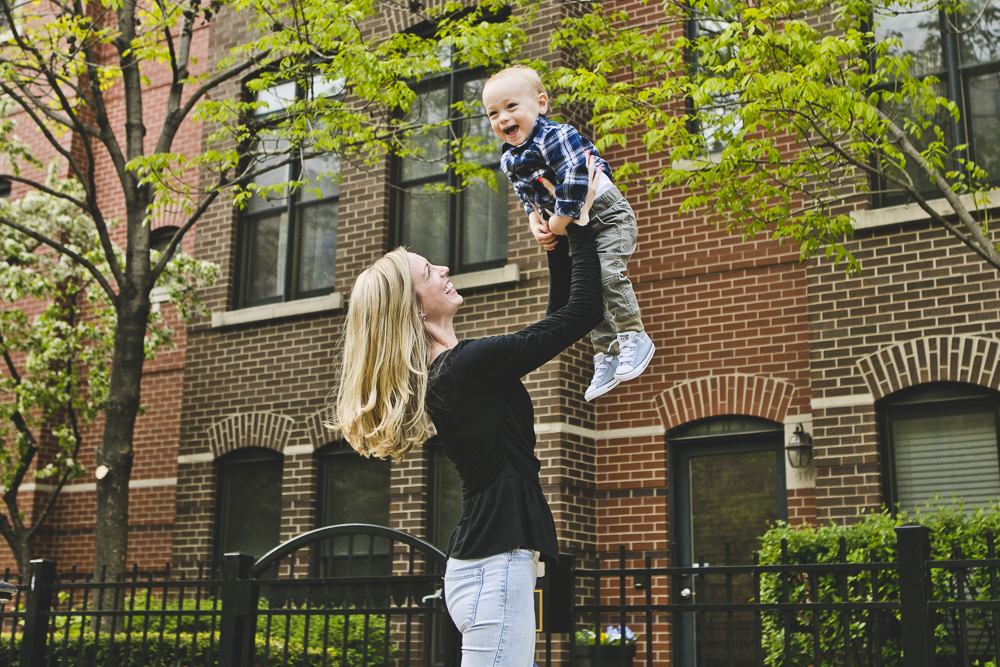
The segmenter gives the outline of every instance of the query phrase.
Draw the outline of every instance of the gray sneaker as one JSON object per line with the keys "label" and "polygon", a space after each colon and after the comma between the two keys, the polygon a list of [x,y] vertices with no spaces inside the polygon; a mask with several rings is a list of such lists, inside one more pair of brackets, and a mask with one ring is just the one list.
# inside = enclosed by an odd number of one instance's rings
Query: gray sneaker
{"label": "gray sneaker", "polygon": [[615,377],[615,372],[618,365],[618,359],[614,356],[597,353],[594,357],[594,361],[595,373],[592,381],[585,393],[585,400],[590,401],[610,391],[620,383]]}
{"label": "gray sneaker", "polygon": [[654,354],[655,347],[645,332],[627,332],[618,334],[619,348],[618,365],[613,377],[620,382],[631,380],[637,377],[646,369]]}

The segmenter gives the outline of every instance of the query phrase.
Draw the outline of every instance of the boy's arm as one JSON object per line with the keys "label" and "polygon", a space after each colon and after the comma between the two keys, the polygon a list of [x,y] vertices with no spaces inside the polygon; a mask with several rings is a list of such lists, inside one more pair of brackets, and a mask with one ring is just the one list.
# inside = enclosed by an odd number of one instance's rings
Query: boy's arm
{"label": "boy's arm", "polygon": [[566,230],[569,223],[573,221],[571,217],[554,215],[549,218],[549,228],[552,233],[558,235],[566,235]]}

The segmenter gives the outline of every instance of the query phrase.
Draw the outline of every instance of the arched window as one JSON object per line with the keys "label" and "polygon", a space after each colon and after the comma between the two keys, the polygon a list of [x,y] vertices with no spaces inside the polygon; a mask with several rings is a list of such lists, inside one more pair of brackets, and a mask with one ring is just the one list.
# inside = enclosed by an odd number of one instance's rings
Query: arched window
{"label": "arched window", "polygon": [[443,443],[435,436],[424,445],[430,456],[428,534],[430,542],[440,550],[446,551],[451,535],[461,518],[462,506],[461,480],[454,464],[446,455]]}
{"label": "arched window", "polygon": [[929,503],[947,504],[952,502],[952,496],[963,501],[966,511],[1000,500],[1000,462],[998,458],[998,425],[1000,418],[1000,392],[974,385],[955,382],[920,384],[890,395],[878,403],[884,457],[883,474],[886,501],[890,506],[910,512]]}
{"label": "arched window", "polygon": [[338,441],[318,450],[319,473],[317,527],[353,523],[388,526],[390,513],[390,463],[388,459],[366,458],[359,455],[345,442]]}
{"label": "arched window", "polygon": [[284,455],[270,449],[253,447],[236,450],[217,459],[218,485],[216,510],[214,553],[217,563],[225,553],[242,552],[258,558],[280,543],[281,496]]}
{"label": "arched window", "polygon": [[[319,478],[318,482],[317,527],[355,523],[388,526],[390,517],[390,482],[391,468],[389,459],[366,458],[359,455],[345,441],[337,441],[317,450]],[[346,537],[323,541],[314,554],[313,571],[316,577],[345,576],[389,571],[388,541],[382,538],[375,539],[371,545],[350,542]],[[361,562],[369,557],[373,559],[373,563]]]}

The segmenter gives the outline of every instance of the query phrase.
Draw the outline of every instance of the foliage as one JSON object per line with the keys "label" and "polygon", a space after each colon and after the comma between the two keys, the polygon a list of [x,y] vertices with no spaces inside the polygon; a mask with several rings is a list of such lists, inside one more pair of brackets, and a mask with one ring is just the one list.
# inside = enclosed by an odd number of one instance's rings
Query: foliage
{"label": "foliage", "polygon": [[[116,665],[120,667],[147,667],[151,665],[184,665],[188,667],[211,667],[217,664],[219,647],[219,632],[199,633],[159,634],[149,630],[96,635],[92,633],[60,632],[50,636],[51,661],[46,663],[58,667],[102,665]],[[311,645],[307,648],[295,641],[288,642],[286,661],[284,641],[273,640],[269,643],[260,635],[255,637],[255,653],[254,664],[271,664],[278,661],[289,667],[304,667],[323,664],[333,667],[358,667],[363,664],[375,666],[387,664],[380,646],[373,645],[366,657],[361,645],[349,644],[346,662],[342,660],[340,646],[333,637],[327,649]],[[20,664],[20,635],[3,634],[0,638],[0,667],[14,667]]]}
{"label": "foliage", "polygon": [[[600,149],[638,135],[651,157],[669,156],[672,163],[653,173],[641,173],[637,161],[620,166],[618,177],[640,176],[652,194],[677,185],[688,191],[681,210],[706,213],[715,223],[748,239],[765,232],[797,245],[803,259],[822,252],[856,270],[858,264],[843,242],[854,231],[847,207],[881,190],[902,194],[995,267],[1000,269],[1000,254],[991,239],[985,207],[991,174],[969,159],[967,147],[952,140],[952,121],[960,118],[957,105],[942,95],[942,84],[913,61],[932,53],[907,52],[899,34],[880,27],[893,17],[937,18],[940,7],[954,25],[962,24],[962,37],[989,60],[997,58],[995,35],[1000,14],[986,2],[947,0],[697,0],[687,3],[663,3],[661,14],[644,9],[641,21],[614,5],[593,5],[591,13],[566,19],[552,38],[552,47],[569,49],[578,59],[577,67],[554,70],[551,78],[561,90],[558,102],[590,105]],[[927,199],[945,197],[958,224],[927,206]],[[940,48],[940,40],[929,39],[926,48]],[[687,33],[681,29],[688,20],[697,28]]]}
{"label": "foliage", "polygon": [[[620,645],[622,641],[620,626],[613,626],[609,625],[601,634],[600,639],[600,645]],[[596,645],[594,630],[584,629],[576,631],[575,636],[575,644],[579,646]],[[627,626],[625,626],[625,644],[635,644],[637,640],[635,633]]]}
{"label": "foliage", "polygon": [[[108,628],[118,648],[93,651],[94,636],[84,614],[55,616],[54,621],[54,647],[64,643],[79,650],[81,630],[84,634],[85,653],[93,658],[84,664],[111,664],[103,662],[110,649],[124,655],[126,642],[136,655],[129,659],[137,664],[157,664],[152,656],[162,656],[163,664],[170,664],[174,657],[196,653],[191,665],[200,664],[199,659],[209,660],[217,648],[222,604],[207,595],[201,599],[168,600],[144,590],[132,591],[125,589],[124,597],[113,602],[126,613]],[[267,664],[283,656],[287,642],[290,664],[318,664],[317,658],[325,654],[330,664],[338,665],[345,643],[344,627],[346,622],[347,665],[381,665],[395,654],[395,646],[391,643],[386,647],[386,623],[384,617],[353,614],[348,609],[298,608],[285,605],[272,609],[265,598],[258,600],[258,615],[256,621],[256,648],[259,664]],[[64,593],[59,601],[65,603],[69,600]],[[66,648],[66,655],[73,656],[73,651]]]}
{"label": "foliage", "polygon": [[[969,512],[959,503],[934,507],[908,517],[904,511],[894,517],[886,512],[868,515],[852,526],[796,527],[781,524],[764,535],[760,564],[865,563],[893,563],[897,558],[895,528],[912,521],[930,528],[932,558],[942,560],[961,557],[973,559],[987,558],[988,535],[1000,535],[1000,508],[994,506]],[[768,574],[761,575],[761,600],[766,603],[783,602],[898,601],[898,577],[892,568],[849,575],[843,581],[835,572],[816,576]],[[844,628],[847,623],[852,640],[853,664],[873,663],[873,632],[877,626],[882,638],[881,664],[890,667],[901,664],[898,611],[874,613],[835,611],[819,612],[820,665],[839,665],[843,659]],[[813,613],[801,612],[793,617],[778,613],[762,614],[763,638],[767,665],[813,665]],[[969,633],[967,648],[971,656],[981,658],[993,650],[991,633],[977,630],[991,626],[991,612],[985,608],[965,610]],[[936,634],[938,656],[954,655],[960,642],[958,611],[949,610],[939,614]],[[991,600],[989,568],[972,568],[964,574],[965,599]],[[953,572],[939,568],[932,568],[932,583],[935,601],[963,599],[958,596],[959,579]],[[790,651],[785,651],[787,625]]]}
{"label": "foliage", "polygon": [[[103,411],[107,401],[117,313],[82,264],[7,226],[0,226],[0,349],[5,373],[0,376],[0,484],[13,494],[5,495],[8,516],[0,518],[0,532],[11,545],[23,572],[30,556],[26,548],[29,539],[41,525],[61,486],[85,472],[77,457],[83,433]],[[33,191],[17,201],[0,200],[0,216],[53,239],[102,270],[107,268],[92,220],[64,197],[78,197],[83,188],[76,180],[58,179],[53,165],[45,182],[48,192]],[[201,307],[197,289],[214,281],[217,267],[177,253],[168,263],[158,283],[169,301],[177,304],[186,318]],[[17,509],[16,492],[37,454],[50,439],[56,445],[34,472],[37,478],[53,480],[57,487],[43,513],[26,528]],[[160,348],[172,346],[171,331],[159,314],[153,314],[148,321],[145,348],[146,359],[152,359]]]}

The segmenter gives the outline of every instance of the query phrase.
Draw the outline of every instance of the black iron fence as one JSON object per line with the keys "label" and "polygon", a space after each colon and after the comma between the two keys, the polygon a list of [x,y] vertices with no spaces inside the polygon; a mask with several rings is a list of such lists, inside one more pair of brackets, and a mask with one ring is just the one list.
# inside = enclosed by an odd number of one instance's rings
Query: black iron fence
{"label": "black iron fence", "polygon": [[[540,664],[585,667],[632,665],[690,667],[793,667],[802,666],[968,667],[997,660],[997,631],[1000,626],[1000,564],[989,536],[986,558],[968,559],[957,551],[950,560],[931,560],[928,529],[916,525],[897,528],[897,558],[893,563],[849,556],[842,542],[836,562],[734,565],[730,562],[709,567],[670,567],[663,555],[629,554],[624,549],[585,568],[549,569],[539,586]],[[417,538],[381,527],[354,525],[324,528],[295,538],[257,561],[240,554],[227,555],[221,569],[184,572],[131,573],[112,582],[73,573],[57,575],[52,561],[34,561],[28,581],[12,580],[17,592],[0,610],[0,665],[125,667],[153,665],[241,667],[275,665],[286,667],[459,666],[461,642],[444,608],[442,590],[445,555]],[[600,644],[609,626],[634,632],[636,643]]]}
{"label": "black iron fence", "polygon": [[634,558],[622,546],[617,557],[598,559],[593,568],[575,570],[576,585],[587,584],[586,603],[574,606],[574,624],[590,629],[588,637],[599,637],[603,629],[628,628],[637,638],[634,649],[624,651],[615,646],[574,647],[575,664],[590,667],[641,664],[686,667],[851,667],[968,667],[999,664],[997,634],[1000,625],[1000,561],[996,558],[992,535],[987,535],[987,559],[965,559],[959,551],[951,560],[931,560],[929,528],[913,525],[896,528],[898,558],[895,562],[879,562],[874,558],[851,562],[842,539],[837,563],[790,563],[784,550],[781,564],[732,565],[727,553],[727,563],[708,567],[657,567],[650,556]]}

